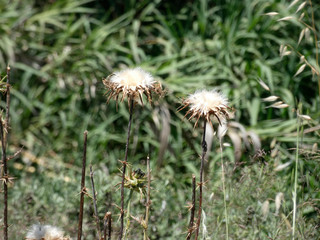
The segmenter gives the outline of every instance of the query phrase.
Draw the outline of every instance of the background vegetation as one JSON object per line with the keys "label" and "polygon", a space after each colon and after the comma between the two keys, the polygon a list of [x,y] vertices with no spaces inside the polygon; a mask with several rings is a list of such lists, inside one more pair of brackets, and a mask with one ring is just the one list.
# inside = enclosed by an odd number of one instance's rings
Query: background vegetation
{"label": "background vegetation", "polygon": [[[9,173],[17,179],[9,191],[9,225],[10,239],[22,239],[30,225],[38,222],[56,225],[62,228],[71,236],[76,236],[79,200],[83,131],[88,130],[88,160],[94,167],[100,218],[108,210],[113,213],[114,234],[118,231],[118,208],[111,203],[120,204],[120,192],[115,185],[120,182],[118,160],[124,157],[125,135],[129,116],[127,103],[120,104],[117,111],[114,100],[107,104],[101,79],[114,71],[127,67],[140,66],[154,75],[163,85],[168,92],[152,106],[136,107],[129,157],[134,168],[146,169],[145,160],[150,155],[153,178],[152,202],[149,231],[151,239],[185,239],[189,218],[187,202],[191,200],[191,174],[198,176],[201,132],[183,118],[185,112],[176,112],[182,98],[198,89],[216,87],[227,95],[236,111],[224,141],[230,144],[223,152],[227,175],[227,200],[229,215],[230,239],[290,239],[292,221],[295,147],[297,134],[297,118],[294,110],[301,101],[303,113],[311,116],[313,120],[302,122],[305,132],[300,139],[298,190],[297,239],[319,239],[319,167],[320,154],[316,147],[319,142],[319,97],[317,80],[309,69],[294,77],[301,63],[297,54],[279,57],[280,44],[289,44],[315,65],[316,48],[313,34],[307,36],[298,44],[299,35],[304,26],[296,21],[276,21],[281,17],[294,15],[298,5],[288,8],[289,2],[282,0],[168,1],[155,0],[95,1],[86,0],[50,1],[24,0],[8,1],[0,0],[0,66],[4,74],[8,62],[12,69],[12,98],[10,144],[9,152],[13,153],[23,145],[24,149],[20,157],[9,161]],[[216,136],[208,136],[212,144],[206,168],[207,182],[204,201],[205,220],[201,229],[202,239],[225,239],[219,146]],[[84,231],[85,239],[94,239],[94,222],[91,200],[86,198]],[[269,104],[260,100],[271,95],[278,96],[291,107],[283,109],[266,108]],[[141,239],[142,228],[132,219],[129,239]],[[136,194],[131,211],[134,216],[142,215],[144,207]],[[305,22],[311,23],[311,9],[309,4],[294,16],[298,16],[305,11]],[[276,214],[275,196],[281,191],[284,196],[280,211]],[[266,200],[270,201],[270,211],[264,215],[260,210]],[[319,4],[314,3],[315,23],[319,26]],[[267,92],[258,82],[259,77],[269,86],[271,93]],[[280,16],[271,17],[264,14],[276,11]],[[286,163],[286,168],[278,169]]]}

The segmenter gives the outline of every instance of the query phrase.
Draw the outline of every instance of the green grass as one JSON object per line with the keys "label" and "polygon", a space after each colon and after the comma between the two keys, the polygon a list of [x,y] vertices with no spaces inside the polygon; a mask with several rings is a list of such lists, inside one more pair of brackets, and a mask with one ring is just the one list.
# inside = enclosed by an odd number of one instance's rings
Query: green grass
{"label": "green grass", "polygon": [[[152,202],[149,225],[150,239],[183,239],[186,235],[189,217],[187,202],[191,200],[191,175],[199,173],[201,146],[201,132],[183,118],[185,112],[177,112],[181,99],[198,89],[216,87],[227,95],[236,111],[233,121],[241,124],[245,131],[231,126],[234,135],[227,134],[224,141],[231,144],[223,153],[226,170],[226,184],[230,239],[290,239],[293,207],[292,196],[295,179],[295,156],[297,120],[294,110],[301,101],[304,113],[310,115],[313,120],[301,122],[305,130],[319,125],[319,98],[316,79],[308,68],[297,77],[293,77],[299,67],[299,57],[295,55],[279,58],[280,44],[290,44],[307,57],[311,63],[315,63],[315,45],[311,37],[297,44],[302,25],[294,22],[278,22],[264,13],[278,11],[282,17],[293,14],[297,6],[289,10],[286,1],[208,1],[204,0],[180,2],[136,1],[108,2],[105,7],[102,1],[54,1],[50,3],[28,0],[9,3],[0,0],[0,68],[4,71],[8,62],[12,69],[12,94],[10,144],[9,152],[14,153],[22,144],[25,148],[20,157],[9,162],[9,174],[16,177],[14,186],[9,188],[9,239],[22,239],[30,225],[39,222],[57,225],[72,237],[76,236],[79,199],[83,132],[88,129],[88,162],[93,164],[98,195],[98,208],[101,219],[108,209],[113,212],[114,231],[119,230],[118,209],[110,203],[120,204],[120,192],[115,185],[120,182],[118,160],[124,158],[125,136],[129,114],[126,102],[120,104],[117,111],[115,101],[106,104],[105,91],[101,79],[126,66],[140,66],[154,75],[166,88],[167,94],[151,106],[137,107],[134,114],[129,159],[134,168],[146,169],[146,156],[150,155],[153,178]],[[296,239],[318,239],[319,206],[319,151],[311,152],[312,145],[320,143],[319,130],[304,134],[300,141],[297,187]],[[207,164],[206,176],[209,180],[204,191],[204,207],[208,239],[225,239],[225,225],[218,138],[214,137]],[[95,239],[92,199],[86,197],[84,231],[86,239]],[[291,106],[287,109],[264,108],[268,105],[260,100],[270,95],[276,95]],[[251,131],[258,134],[264,154],[260,157],[254,152],[253,139],[242,135]],[[131,214],[143,216],[144,208],[136,194],[132,200]],[[142,239],[142,228],[132,219],[129,239]],[[285,195],[279,216],[275,216],[275,195],[280,191]],[[265,221],[261,214],[261,205],[267,199],[270,203],[270,212]],[[271,93],[264,90],[258,83],[259,77],[271,88]],[[319,5],[314,1],[315,23],[319,22]],[[292,164],[277,173],[274,167],[287,162]],[[310,22],[310,8],[305,8],[306,21]],[[233,151],[240,150],[239,159]],[[278,153],[272,155],[274,148]],[[85,179],[89,188],[89,179]]]}

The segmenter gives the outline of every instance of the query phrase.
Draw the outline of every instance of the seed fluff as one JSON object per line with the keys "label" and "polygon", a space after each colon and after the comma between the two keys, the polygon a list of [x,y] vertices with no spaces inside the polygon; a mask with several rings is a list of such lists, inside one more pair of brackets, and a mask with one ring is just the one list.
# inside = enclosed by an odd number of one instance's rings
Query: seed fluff
{"label": "seed fluff", "polygon": [[186,113],[185,117],[189,115],[189,119],[196,118],[195,127],[201,117],[205,118],[207,122],[208,122],[212,125],[211,121],[216,119],[219,123],[221,125],[226,122],[227,119],[229,119],[230,115],[227,98],[221,93],[214,89],[210,91],[204,90],[197,91],[193,94],[189,95],[183,102],[181,107],[179,111],[187,107],[191,108]]}
{"label": "seed fluff", "polygon": [[108,102],[113,97],[118,101],[120,93],[122,94],[121,103],[126,96],[128,100],[135,100],[140,99],[142,105],[143,104],[143,100],[142,96],[145,95],[150,103],[152,102],[152,92],[158,94],[162,94],[161,84],[155,81],[153,77],[150,73],[145,71],[139,67],[131,69],[127,69],[117,72],[113,73],[103,80],[103,83],[108,90],[105,95],[108,95]]}

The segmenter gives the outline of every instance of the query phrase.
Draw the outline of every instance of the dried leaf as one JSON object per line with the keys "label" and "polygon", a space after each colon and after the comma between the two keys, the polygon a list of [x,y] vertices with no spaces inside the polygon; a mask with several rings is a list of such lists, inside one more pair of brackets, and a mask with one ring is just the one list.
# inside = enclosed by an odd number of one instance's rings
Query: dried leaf
{"label": "dried leaf", "polygon": [[312,147],[312,153],[315,154],[318,150],[318,144],[316,143],[314,143]]}
{"label": "dried leaf", "polygon": [[260,149],[261,151],[261,142],[259,137],[256,133],[252,131],[248,131],[247,134],[250,136],[252,143],[253,144],[255,153],[259,152]]}
{"label": "dried leaf", "polygon": [[274,170],[274,171],[279,172],[277,171],[281,171],[286,168],[290,165],[291,165],[291,164],[290,160],[289,162],[287,162],[283,164],[278,165]]}
{"label": "dried leaf", "polygon": [[242,153],[241,146],[241,142],[242,142],[240,137],[236,132],[229,130],[228,132],[228,136],[229,136],[233,144],[234,150],[235,160],[238,161],[240,160]]}
{"label": "dried leaf", "polygon": [[279,51],[281,57],[284,49],[285,48],[287,47],[285,46],[282,44],[281,43]]}
{"label": "dried leaf", "polygon": [[277,20],[278,21],[287,21],[293,19],[295,18],[292,16],[288,16]]}
{"label": "dried leaf", "polygon": [[288,9],[289,9],[299,2],[299,0],[295,0],[289,5]]}
{"label": "dried leaf", "polygon": [[302,8],[303,10],[303,8],[306,4],[307,2],[306,1],[301,4],[299,6],[296,12],[297,14]]}
{"label": "dried leaf", "polygon": [[275,106],[272,108],[276,108],[280,109],[289,107],[289,105],[287,104],[280,104],[282,105]]}
{"label": "dried leaf", "polygon": [[275,101],[280,97],[276,96],[270,96],[266,98],[261,99],[265,102],[271,102]]}
{"label": "dried leaf", "polygon": [[282,201],[284,201],[284,194],[282,192],[278,192],[280,193],[277,193],[275,200],[275,202],[276,210],[275,215],[278,215],[279,213],[279,212],[281,205]]}
{"label": "dried leaf", "polygon": [[282,56],[286,56],[291,54],[291,51],[288,51],[284,52]]}
{"label": "dried leaf", "polygon": [[259,83],[265,90],[270,91],[270,89],[259,77]]}
{"label": "dried leaf", "polygon": [[305,32],[305,36],[306,40],[309,40],[310,38],[310,29],[308,28],[306,28]]}
{"label": "dried leaf", "polygon": [[313,119],[308,115],[298,115],[301,119],[309,121]]}
{"label": "dried leaf", "polygon": [[303,64],[303,65],[299,67],[298,71],[295,73],[294,77],[296,77],[298,75],[305,69],[306,65],[307,64]]}
{"label": "dried leaf", "polygon": [[299,45],[305,33],[305,29],[303,29],[300,33],[299,37],[298,44]]}
{"label": "dried leaf", "polygon": [[299,21],[301,21],[305,15],[304,11],[300,16],[299,19]]}
{"label": "dried leaf", "polygon": [[218,135],[219,140],[222,141],[222,139],[225,135],[228,129],[227,124],[225,121],[224,123],[221,124],[223,125],[219,125],[218,132],[217,137]]}
{"label": "dried leaf", "polygon": [[266,13],[265,15],[270,16],[274,16],[280,14],[277,12],[268,12],[270,13]]}

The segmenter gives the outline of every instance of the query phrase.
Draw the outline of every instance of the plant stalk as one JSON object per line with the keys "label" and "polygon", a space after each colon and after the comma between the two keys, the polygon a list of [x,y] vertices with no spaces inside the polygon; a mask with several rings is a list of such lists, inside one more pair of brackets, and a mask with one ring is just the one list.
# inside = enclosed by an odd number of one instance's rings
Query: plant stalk
{"label": "plant stalk", "polygon": [[132,96],[130,100],[129,113],[129,121],[128,125],[127,136],[125,152],[125,158],[123,162],[122,180],[121,185],[121,213],[120,218],[121,222],[120,229],[119,238],[117,239],[121,240],[123,235],[124,210],[124,188],[125,174],[126,170],[128,153],[129,145],[130,133],[132,121],[133,112],[134,104],[134,100]]}
{"label": "plant stalk", "polygon": [[222,143],[222,139],[220,139],[220,147],[221,161],[222,177],[223,192],[224,198],[224,207],[226,222],[226,240],[230,239],[229,238],[228,229],[228,214],[227,210],[226,195],[225,177],[225,172],[223,160]]}
{"label": "plant stalk", "polygon": [[196,195],[196,179],[194,173],[192,176],[192,206],[190,210],[191,211],[189,227],[188,228],[188,234],[186,239],[189,240],[191,239],[191,236],[193,232],[194,224],[195,205]]}
{"label": "plant stalk", "polygon": [[9,130],[10,124],[10,81],[11,73],[10,75],[11,69],[9,65],[7,67],[7,76],[6,93],[6,115],[4,127],[4,142],[5,146],[7,146],[7,142]]}
{"label": "plant stalk", "polygon": [[296,147],[295,162],[295,179],[294,183],[293,202],[293,213],[292,236],[292,240],[296,239],[295,238],[295,227],[296,221],[297,203],[297,189],[298,181],[297,183],[298,177],[298,170],[299,152],[299,139],[300,125],[300,121],[298,116],[297,129]]}
{"label": "plant stalk", "polygon": [[7,166],[6,149],[4,141],[4,129],[2,119],[0,119],[0,131],[1,137],[2,153],[3,171],[3,179],[2,177],[4,188],[4,231],[3,229],[4,236],[4,240],[8,240],[8,185],[8,171]]}
{"label": "plant stalk", "polygon": [[6,150],[7,146],[7,141],[9,129],[9,125],[10,99],[10,67],[8,64],[7,69],[7,76],[6,97],[6,116],[4,124],[1,118],[0,121],[0,132],[1,136],[2,154],[3,171],[4,199],[4,218],[3,216],[4,224],[4,231],[3,229],[4,236],[4,240],[8,240],[8,184],[9,180],[7,162]]}
{"label": "plant stalk", "polygon": [[94,175],[92,169],[92,165],[90,165],[90,176],[92,189],[93,195],[94,212],[95,216],[96,225],[97,231],[99,238],[100,240],[101,238],[100,222],[99,220],[97,208],[97,204],[95,188],[93,176]]}
{"label": "plant stalk", "polygon": [[151,176],[150,163],[150,159],[148,155],[147,160],[147,170],[148,174],[147,178],[148,182],[147,186],[148,188],[147,196],[146,207],[145,221],[144,234],[144,240],[148,240],[148,233],[147,235],[148,226],[149,212],[151,203],[150,198],[151,188],[150,190],[151,180]]}
{"label": "plant stalk", "polygon": [[108,233],[108,240],[111,240],[112,225],[111,224],[111,216],[112,216],[111,212],[107,212],[104,218],[104,238],[102,239],[106,240],[107,238],[107,231]]}
{"label": "plant stalk", "polygon": [[202,146],[201,167],[200,165],[200,174],[199,193],[199,203],[198,216],[196,230],[195,240],[199,239],[198,238],[200,225],[201,220],[202,206],[202,198],[203,180],[203,172],[205,157],[207,150],[207,144],[205,140],[206,130],[206,121],[204,121],[203,133]]}
{"label": "plant stalk", "polygon": [[317,70],[318,74],[317,72],[318,84],[318,92],[320,98],[320,76],[318,70],[319,72],[319,62],[318,45],[318,41],[317,34],[315,26],[314,12],[312,2],[313,1],[309,0],[309,2],[311,10],[312,27],[312,29],[314,36],[316,51],[316,62]]}
{"label": "plant stalk", "polygon": [[80,203],[79,221],[78,226],[78,235],[77,239],[80,240],[81,240],[82,232],[83,213],[84,202],[85,186],[85,177],[86,161],[87,143],[87,136],[88,132],[87,129],[84,133],[84,145],[83,150],[82,169],[82,173],[81,184]]}

